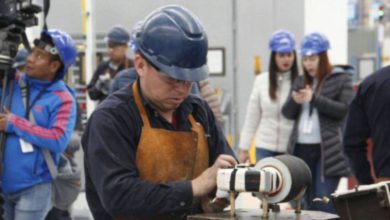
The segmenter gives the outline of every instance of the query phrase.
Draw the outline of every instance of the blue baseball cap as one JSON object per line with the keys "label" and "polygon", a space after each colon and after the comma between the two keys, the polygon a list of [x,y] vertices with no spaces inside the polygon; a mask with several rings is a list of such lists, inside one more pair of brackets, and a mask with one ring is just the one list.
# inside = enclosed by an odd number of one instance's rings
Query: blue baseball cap
{"label": "blue baseball cap", "polygon": [[303,56],[307,56],[316,55],[322,52],[326,51],[331,47],[327,38],[324,34],[318,32],[314,32],[305,36],[301,43],[300,54]]}
{"label": "blue baseball cap", "polygon": [[109,42],[120,44],[126,44],[128,43],[130,39],[130,35],[129,34],[124,27],[117,25],[110,30],[106,38],[106,41]]}
{"label": "blue baseball cap", "polygon": [[295,48],[295,43],[294,36],[291,32],[284,30],[280,30],[273,33],[271,38],[269,42],[269,47],[271,51],[283,53],[292,52]]}

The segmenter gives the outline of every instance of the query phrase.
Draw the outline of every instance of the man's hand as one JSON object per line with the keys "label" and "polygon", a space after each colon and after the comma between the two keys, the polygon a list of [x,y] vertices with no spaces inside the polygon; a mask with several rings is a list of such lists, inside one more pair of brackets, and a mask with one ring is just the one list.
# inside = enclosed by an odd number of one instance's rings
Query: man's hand
{"label": "man's hand", "polygon": [[250,163],[250,158],[248,150],[241,150],[240,148],[238,155],[240,163],[248,163],[246,162]]}
{"label": "man's hand", "polygon": [[10,116],[10,112],[6,109],[4,107],[3,111],[4,109],[4,113],[0,113],[0,132],[2,132],[6,130],[8,120]]}
{"label": "man's hand", "polygon": [[207,169],[199,176],[193,180],[192,181],[192,189],[194,197],[201,197],[206,195],[215,189],[216,187],[217,171],[221,168],[226,168],[235,166],[237,163],[235,159],[231,156],[229,155],[221,154],[217,159],[213,165]]}

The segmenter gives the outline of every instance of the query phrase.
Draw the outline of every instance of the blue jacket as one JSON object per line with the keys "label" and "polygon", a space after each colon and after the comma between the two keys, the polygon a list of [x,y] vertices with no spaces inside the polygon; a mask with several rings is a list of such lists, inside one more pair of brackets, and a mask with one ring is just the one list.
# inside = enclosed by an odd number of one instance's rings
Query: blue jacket
{"label": "blue jacket", "polygon": [[124,69],[117,73],[113,80],[110,90],[110,94],[118,90],[127,85],[129,85],[135,81],[138,77],[138,75],[134,67],[126,69]]}
{"label": "blue jacket", "polygon": [[[1,178],[3,191],[7,193],[16,192],[44,182],[51,182],[52,178],[45,161],[42,153],[41,148],[45,148],[49,150],[56,164],[58,164],[60,155],[65,149],[70,138],[75,124],[76,114],[76,107],[74,95],[62,80],[57,80],[53,82],[43,81],[32,79],[25,75],[18,75],[14,81],[14,89],[12,97],[12,104],[10,109],[11,115],[7,124],[6,131],[7,137],[4,152],[4,172]],[[30,105],[42,90],[42,95],[37,99],[31,110],[36,121],[36,125],[25,119],[26,109],[23,103],[23,99],[21,95],[21,88],[19,84],[19,80],[24,80],[29,86],[30,97],[29,99]],[[21,149],[20,139],[33,144],[33,152],[23,153]],[[7,95],[5,104],[10,96]]]}

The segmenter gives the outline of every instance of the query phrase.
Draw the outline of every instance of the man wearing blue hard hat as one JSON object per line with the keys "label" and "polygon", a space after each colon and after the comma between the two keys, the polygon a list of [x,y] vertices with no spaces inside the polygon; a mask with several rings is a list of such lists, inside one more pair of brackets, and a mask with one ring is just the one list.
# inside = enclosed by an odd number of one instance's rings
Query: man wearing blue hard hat
{"label": "man wearing blue hard hat", "polygon": [[63,80],[68,68],[73,62],[77,53],[74,42],[68,34],[60,30],[51,29],[43,31],[40,38],[34,41],[35,46],[27,58],[25,74],[17,74],[12,82],[14,90],[5,95],[6,103],[11,99],[11,108],[0,114],[0,131],[5,132],[7,136],[4,151],[4,167],[1,177],[1,185],[4,196],[4,219],[9,220],[17,219],[22,220],[43,220],[51,206],[52,182],[55,177],[61,152],[65,150],[67,143],[71,136],[75,124],[76,108],[74,95]]}
{"label": "man wearing blue hard hat", "polygon": [[108,48],[108,54],[109,60],[102,62],[98,67],[94,73],[91,80],[87,86],[88,94],[92,100],[96,100],[100,102],[104,100],[108,95],[110,90],[111,84],[111,80],[115,77],[116,73],[122,70],[133,66],[133,61],[127,57],[126,52],[127,54],[128,45],[130,38],[128,33],[124,27],[117,25],[112,28],[107,35],[106,40]]}
{"label": "man wearing blue hard hat", "polygon": [[187,9],[180,6],[170,5],[155,10],[145,18],[138,32],[134,34],[133,45],[135,52],[135,68],[139,77],[134,83],[110,95],[95,111],[91,116],[82,139],[82,144],[85,153],[86,185],[87,201],[95,219],[185,219],[189,213],[221,211],[229,202],[224,199],[216,199],[209,203],[215,197],[217,169],[236,165],[236,160],[209,106],[200,97],[190,95],[192,83],[207,78],[207,55],[208,43],[206,34],[198,18]]}

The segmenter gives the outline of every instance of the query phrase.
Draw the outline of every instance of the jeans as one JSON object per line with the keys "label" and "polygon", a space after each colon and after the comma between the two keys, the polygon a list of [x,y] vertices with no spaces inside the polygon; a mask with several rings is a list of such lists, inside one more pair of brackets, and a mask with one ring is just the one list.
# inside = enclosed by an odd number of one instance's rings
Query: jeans
{"label": "jeans", "polygon": [[51,203],[52,195],[52,183],[42,183],[18,192],[4,195],[4,220],[43,220],[50,209],[52,205]]}
{"label": "jeans", "polygon": [[277,156],[283,154],[283,153],[276,152],[261,148],[256,147],[256,161],[260,161],[258,160],[268,157],[272,157]]}
{"label": "jeans", "polygon": [[[312,185],[308,190],[304,199],[304,203],[303,207],[305,207],[309,210],[317,210],[326,212],[331,213],[336,213],[333,203],[330,196],[337,188],[340,178],[341,177],[329,177],[321,180],[322,173],[321,166],[321,149],[320,144],[297,144],[294,151],[295,155],[305,161],[311,171],[312,175]],[[330,202],[326,204],[318,202],[313,202],[313,198],[321,198],[325,196],[329,198]]]}

